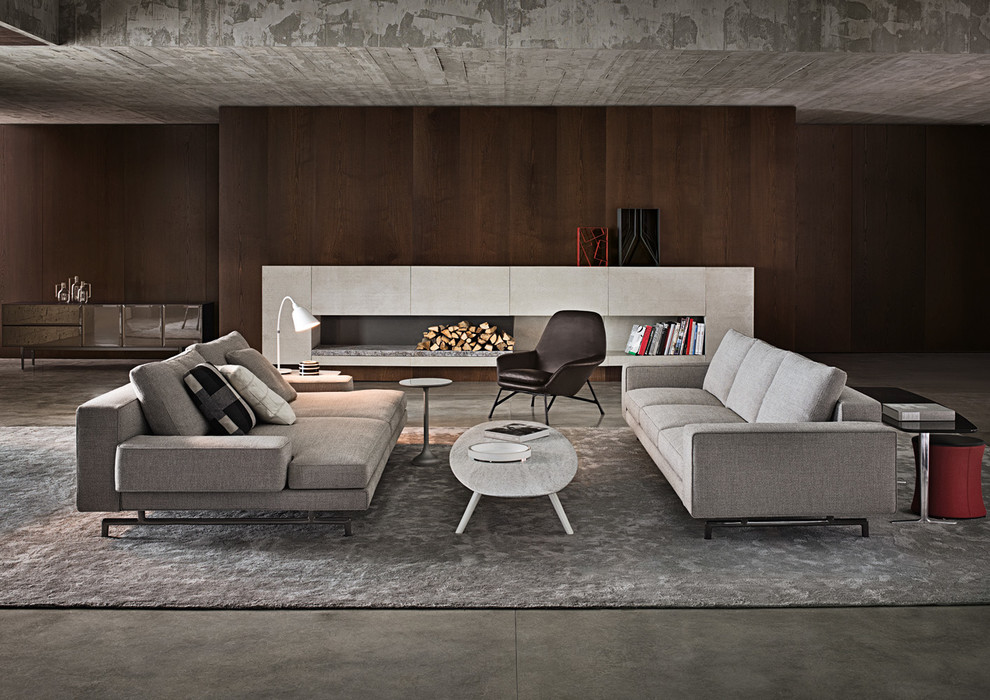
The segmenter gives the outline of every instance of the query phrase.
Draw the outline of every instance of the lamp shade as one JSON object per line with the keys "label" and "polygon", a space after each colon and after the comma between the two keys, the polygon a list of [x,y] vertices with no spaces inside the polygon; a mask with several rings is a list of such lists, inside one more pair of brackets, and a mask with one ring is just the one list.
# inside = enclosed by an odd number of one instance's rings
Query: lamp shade
{"label": "lamp shade", "polygon": [[291,315],[295,331],[300,332],[311,329],[321,324],[320,321],[313,316],[308,310],[297,304],[292,299],[293,307]]}

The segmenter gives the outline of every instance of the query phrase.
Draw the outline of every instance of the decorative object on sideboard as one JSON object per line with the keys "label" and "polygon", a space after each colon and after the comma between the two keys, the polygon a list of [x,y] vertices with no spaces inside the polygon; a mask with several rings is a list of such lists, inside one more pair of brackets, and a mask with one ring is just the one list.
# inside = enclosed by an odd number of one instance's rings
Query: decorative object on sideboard
{"label": "decorative object on sideboard", "polygon": [[55,291],[56,300],[61,303],[80,303],[84,304],[88,302],[92,295],[91,284],[80,280],[79,276],[75,276],[69,278],[67,283],[56,284]]}
{"label": "decorative object on sideboard", "polygon": [[619,260],[619,266],[659,266],[659,208],[641,209],[617,208]]}
{"label": "decorative object on sideboard", "polygon": [[577,227],[577,266],[608,266],[608,229],[604,227]]}
{"label": "decorative object on sideboard", "polygon": [[299,361],[299,376],[315,376],[320,374],[320,364],[318,361],[310,360]]}
{"label": "decorative object on sideboard", "polygon": [[497,326],[486,321],[474,326],[465,320],[453,325],[431,325],[424,331],[423,338],[416,346],[416,350],[435,351],[473,352],[484,351],[513,351],[515,341],[509,333],[499,331]]}
{"label": "decorative object on sideboard", "polygon": [[282,312],[285,302],[289,300],[292,304],[292,310],[291,315],[295,332],[302,332],[313,328],[320,325],[320,321],[313,316],[308,310],[298,304],[289,296],[285,296],[280,304],[277,316],[276,337],[276,366],[280,374],[289,374],[291,370],[282,368],[280,358],[280,328]]}

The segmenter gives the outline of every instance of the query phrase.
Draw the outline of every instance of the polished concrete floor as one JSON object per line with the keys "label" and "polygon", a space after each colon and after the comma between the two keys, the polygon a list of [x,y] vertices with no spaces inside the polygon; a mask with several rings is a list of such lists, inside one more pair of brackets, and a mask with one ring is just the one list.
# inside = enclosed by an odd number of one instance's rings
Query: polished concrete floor
{"label": "polished concrete floor", "polygon": [[[216,611],[0,609],[0,698],[195,698],[305,698],[328,697],[389,698],[986,698],[990,690],[990,606],[949,607],[716,610],[478,610]],[[851,385],[900,385],[958,409],[990,435],[990,355],[824,355],[817,358],[848,370]],[[15,360],[0,360],[0,425],[72,425],[74,408],[82,401],[125,382],[131,362],[42,360],[35,369],[22,372]],[[496,390],[491,383],[458,383],[431,392],[431,426],[463,427],[485,420]],[[550,415],[555,426],[621,426],[618,384],[602,384],[595,388],[607,412],[603,419],[593,406],[560,400]],[[497,412],[496,417],[528,418],[534,415],[527,400],[519,396]],[[420,390],[410,390],[410,426],[422,421]]]}

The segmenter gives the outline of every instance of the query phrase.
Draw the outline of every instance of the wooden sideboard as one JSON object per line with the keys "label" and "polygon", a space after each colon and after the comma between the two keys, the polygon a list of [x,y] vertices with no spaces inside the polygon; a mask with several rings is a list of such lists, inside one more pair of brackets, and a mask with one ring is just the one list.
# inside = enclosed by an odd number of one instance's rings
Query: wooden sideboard
{"label": "wooden sideboard", "polygon": [[140,304],[128,303],[106,304],[8,303],[2,305],[2,342],[4,347],[19,347],[21,352],[21,366],[23,370],[25,357],[29,352],[33,365],[37,349],[59,349],[150,351],[179,350],[193,343],[212,339],[215,335],[214,303],[186,304]]}

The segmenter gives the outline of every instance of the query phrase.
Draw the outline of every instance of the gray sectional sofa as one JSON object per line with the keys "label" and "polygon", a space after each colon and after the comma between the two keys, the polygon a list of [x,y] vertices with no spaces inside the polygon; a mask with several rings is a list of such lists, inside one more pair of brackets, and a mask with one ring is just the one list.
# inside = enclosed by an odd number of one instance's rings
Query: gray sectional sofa
{"label": "gray sectional sofa", "polygon": [[[220,523],[230,519],[215,517],[148,517],[145,511],[304,511],[306,516],[277,518],[277,522],[339,523],[350,534],[350,519],[341,516],[319,517],[322,511],[356,511],[368,509],[388,458],[407,420],[405,394],[397,390],[296,393],[267,361],[236,332],[209,343],[198,344],[165,361],[146,364],[132,370],[130,383],[90,400],[77,409],[77,509],[89,512],[137,511],[137,518],[108,518],[103,521],[103,536],[107,536],[110,526],[140,523]],[[185,372],[202,362],[244,365],[289,403],[297,419],[290,425],[260,423],[244,435],[208,435],[206,422],[181,382]],[[240,517],[235,522],[271,522],[269,517]]]}
{"label": "gray sectional sofa", "polygon": [[782,524],[860,525],[864,536],[869,535],[866,518],[835,518],[896,511],[896,431],[881,424],[881,404],[846,386],[846,373],[730,330],[708,365],[625,366],[622,378],[622,414],[693,518],[706,519],[705,537],[710,539],[713,527]]}

